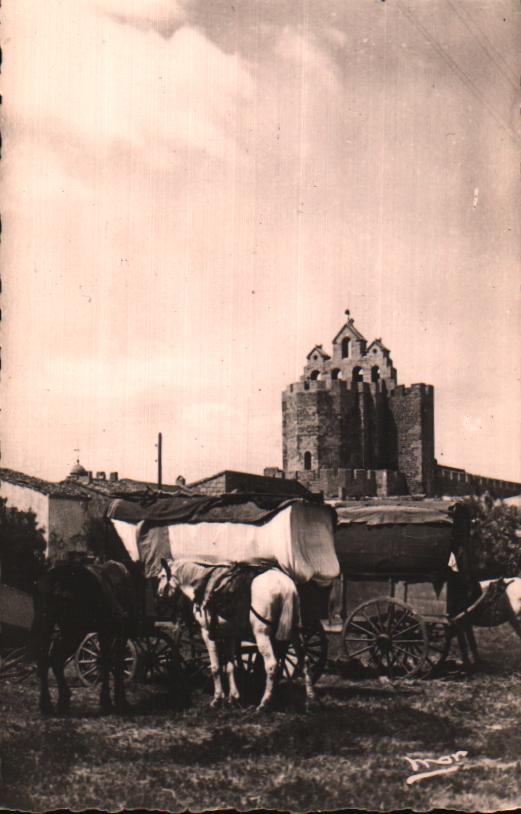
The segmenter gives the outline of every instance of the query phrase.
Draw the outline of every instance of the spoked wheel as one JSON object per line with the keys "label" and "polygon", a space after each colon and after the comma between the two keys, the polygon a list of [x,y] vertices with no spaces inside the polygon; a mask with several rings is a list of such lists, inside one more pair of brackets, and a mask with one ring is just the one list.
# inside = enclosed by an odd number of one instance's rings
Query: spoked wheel
{"label": "spoked wheel", "polygon": [[19,682],[25,681],[28,677],[34,673],[34,667],[26,647],[19,647],[0,654],[0,679],[5,678]]}
{"label": "spoked wheel", "polygon": [[449,625],[442,622],[428,622],[427,626],[428,646],[426,660],[421,672],[422,677],[426,677],[430,675],[438,668],[442,666],[446,659],[450,650],[451,634]]}
{"label": "spoked wheel", "polygon": [[236,658],[237,667],[241,670],[248,676],[256,675],[263,670],[263,660],[254,642],[246,641],[241,641],[239,647]]}
{"label": "spoked wheel", "polygon": [[172,662],[175,657],[175,643],[168,635],[162,632],[154,632],[153,634],[143,637],[138,640],[138,679],[147,682],[161,681],[168,677],[171,672]]}
{"label": "spoked wheel", "polygon": [[386,675],[390,678],[412,677],[421,673],[427,658],[428,644],[427,626],[408,605],[392,597],[383,597],[360,604],[351,614],[344,625],[343,634],[344,649],[348,658],[362,666],[364,670]]}
{"label": "spoked wheel", "polygon": [[173,633],[174,645],[181,663],[184,668],[189,679],[191,678],[197,681],[208,681],[210,677],[210,666],[209,655],[198,628],[196,624],[185,623],[184,621],[177,623]]}
{"label": "spoked wheel", "polygon": [[[100,657],[100,648],[98,635],[95,633],[88,633],[79,646],[77,650],[74,658],[79,678],[85,686],[90,686],[97,685],[101,680]],[[127,640],[124,658],[124,675],[125,681],[129,682],[133,680],[136,674],[138,658],[138,653],[136,645],[132,639]]]}
{"label": "spoked wheel", "polygon": [[[315,683],[319,679],[323,672],[326,664],[328,644],[327,635],[321,623],[318,621],[310,625],[304,627],[302,634],[304,649],[310,663],[311,675],[312,682]],[[290,643],[284,656],[279,661],[281,668],[281,679],[292,680],[301,676],[301,672],[298,665],[298,656],[292,643]]]}

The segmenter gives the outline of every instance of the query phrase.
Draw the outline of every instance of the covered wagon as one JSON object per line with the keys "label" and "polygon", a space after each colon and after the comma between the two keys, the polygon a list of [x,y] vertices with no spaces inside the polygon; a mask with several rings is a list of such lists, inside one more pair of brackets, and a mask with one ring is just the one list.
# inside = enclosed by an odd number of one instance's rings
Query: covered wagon
{"label": "covered wagon", "polygon": [[[320,620],[328,615],[329,594],[333,580],[339,576],[340,570],[334,543],[335,512],[320,501],[276,495],[226,494],[219,497],[197,495],[160,497],[148,501],[114,500],[108,511],[108,517],[132,560],[142,563],[148,598],[146,604],[150,609],[155,589],[154,584],[161,570],[161,558],[187,558],[209,563],[271,563],[289,575],[297,585],[300,596],[307,651],[314,665],[314,678],[321,673],[326,660],[327,640]],[[288,675],[296,668],[296,656],[290,647],[283,667]],[[245,660],[253,666],[256,656],[250,644],[244,643]]]}
{"label": "covered wagon", "polygon": [[427,675],[447,657],[452,625],[447,606],[447,583],[449,560],[456,545],[468,553],[467,561],[471,562],[469,540],[470,519],[463,505],[440,501],[411,502],[401,504],[369,504],[338,508],[338,524],[335,534],[335,545],[342,572],[343,645],[348,661],[393,677],[402,676]]}

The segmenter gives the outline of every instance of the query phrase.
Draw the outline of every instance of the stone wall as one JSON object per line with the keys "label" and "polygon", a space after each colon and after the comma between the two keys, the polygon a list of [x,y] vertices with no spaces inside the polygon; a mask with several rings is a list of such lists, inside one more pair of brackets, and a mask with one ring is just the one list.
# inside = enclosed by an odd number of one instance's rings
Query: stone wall
{"label": "stone wall", "polygon": [[52,495],[49,500],[49,527],[52,537],[49,541],[47,556],[51,559],[55,559],[64,556],[68,552],[85,552],[86,548],[83,535],[88,514],[90,500],[73,500]]}
{"label": "stone wall", "polygon": [[336,469],[393,470],[405,475],[405,490],[410,493],[431,493],[433,486],[434,433],[434,397],[432,385],[418,384],[410,387],[398,386],[389,391],[385,382],[376,383],[318,380],[292,384],[284,391],[282,401],[283,423],[283,465],[286,473],[307,472],[306,479],[312,478],[309,472]]}
{"label": "stone wall", "polygon": [[436,463],[434,467],[434,494],[439,495],[462,496],[474,494],[478,495],[488,490],[495,497],[506,497],[521,494],[521,483],[485,477],[468,473],[465,470],[443,466]]}
{"label": "stone wall", "polygon": [[260,494],[269,494],[295,496],[305,496],[308,492],[302,484],[293,479],[288,479],[278,476],[277,477],[241,472],[233,470],[227,470],[210,477],[190,484],[190,488],[199,493],[214,496],[232,492]]}
{"label": "stone wall", "polygon": [[434,391],[431,385],[415,384],[410,387],[398,386],[392,391],[389,401],[390,410],[394,420],[394,430],[396,434],[397,461],[396,469],[404,474],[409,494],[432,494],[434,486]]}
{"label": "stone wall", "polygon": [[397,385],[397,375],[389,351],[378,338],[368,345],[347,310],[347,320],[333,340],[331,356],[318,344],[308,353],[303,373],[299,381],[288,386],[282,396],[283,430],[283,469],[289,477],[297,477],[313,489],[335,497],[340,490],[351,496],[378,494],[436,494],[447,492],[462,494],[488,489],[497,494],[514,494],[521,491],[520,485],[467,474],[461,471],[445,472],[434,464],[434,388],[428,384]]}
{"label": "stone wall", "polygon": [[341,499],[348,497],[366,497],[396,495],[405,494],[405,481],[401,473],[390,470],[377,470],[341,468],[322,468],[315,471],[298,470],[288,473],[288,477],[295,478],[312,492],[321,492],[327,497],[337,497]]}
{"label": "stone wall", "polygon": [[[306,469],[337,468],[395,468],[397,457],[394,418],[389,407],[389,393],[385,382],[376,383],[335,381],[327,380],[294,383],[284,391],[282,399],[283,431],[283,467],[286,472]],[[310,466],[306,468],[305,453],[310,455]]]}

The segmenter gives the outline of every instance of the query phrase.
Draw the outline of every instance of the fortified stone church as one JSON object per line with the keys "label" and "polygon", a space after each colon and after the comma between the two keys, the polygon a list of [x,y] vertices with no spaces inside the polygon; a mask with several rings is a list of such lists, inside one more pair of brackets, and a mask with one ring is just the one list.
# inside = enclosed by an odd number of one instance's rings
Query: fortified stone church
{"label": "fortified stone church", "polygon": [[520,484],[469,475],[464,470],[438,466],[434,456],[434,387],[421,382],[407,387],[397,384],[397,373],[389,352],[380,338],[369,343],[355,325],[350,313],[346,311],[347,321],[333,339],[330,355],[318,344],[308,354],[300,381],[288,386],[282,396],[283,448],[283,470],[286,478],[295,478],[314,491],[322,491],[329,496],[355,496],[417,494],[465,494],[490,487],[497,495],[514,493]]}

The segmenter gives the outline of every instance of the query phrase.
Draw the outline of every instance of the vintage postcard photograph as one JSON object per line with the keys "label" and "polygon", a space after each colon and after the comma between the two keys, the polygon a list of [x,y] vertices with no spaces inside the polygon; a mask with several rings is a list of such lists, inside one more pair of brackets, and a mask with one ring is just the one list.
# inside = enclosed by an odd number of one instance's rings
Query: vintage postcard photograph
{"label": "vintage postcard photograph", "polygon": [[30,812],[99,810],[234,811],[503,811],[521,808],[521,116],[521,2],[510,0],[2,0],[1,157],[0,743],[0,809]]}

